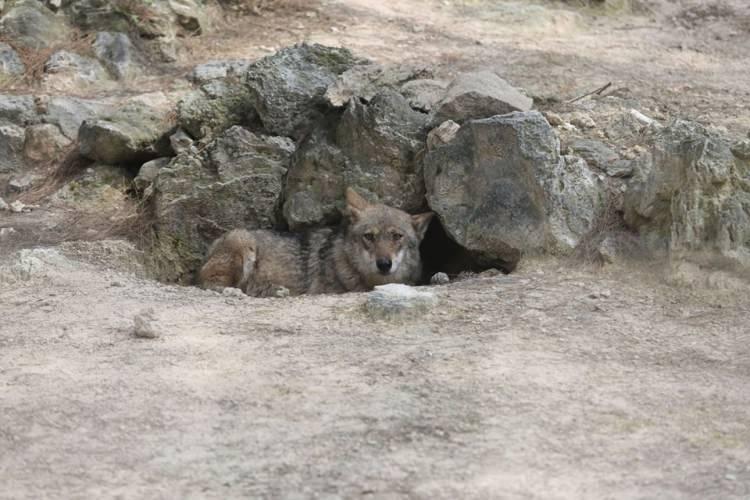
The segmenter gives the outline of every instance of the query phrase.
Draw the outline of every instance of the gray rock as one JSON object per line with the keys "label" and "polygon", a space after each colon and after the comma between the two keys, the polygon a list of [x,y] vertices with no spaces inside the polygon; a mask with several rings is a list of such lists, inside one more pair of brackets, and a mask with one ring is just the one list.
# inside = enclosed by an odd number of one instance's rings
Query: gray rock
{"label": "gray rock", "polygon": [[596,122],[588,114],[580,112],[574,112],[570,118],[570,123],[580,129],[587,129],[596,127]]}
{"label": "gray rock", "polygon": [[650,250],[665,250],[676,259],[702,253],[721,257],[746,268],[750,263],[750,187],[741,177],[743,170],[731,150],[729,141],[724,137],[696,123],[677,120],[662,128],[651,127],[647,141],[650,151],[639,164],[625,194],[624,207],[625,221],[639,232]]}
{"label": "gray rock", "polygon": [[168,134],[172,128],[172,124],[164,120],[161,112],[137,102],[126,105],[105,118],[98,118],[84,121],[79,130],[79,149],[82,156],[108,164],[129,164],[146,161],[159,156],[168,156],[171,151],[168,142]]}
{"label": "gray rock", "polygon": [[0,124],[4,123],[8,123],[23,127],[36,122],[38,119],[33,96],[25,95],[0,95]]}
{"label": "gray rock", "polygon": [[[17,232],[15,228],[11,227],[2,227],[4,228],[0,228],[0,241],[4,241],[10,239],[11,236]],[[0,210],[2,210],[2,206],[0,206]]]}
{"label": "gray rock", "polygon": [[553,129],[539,112],[516,112],[511,114],[466,122],[451,142],[427,152],[424,162],[424,174],[429,206],[435,211],[449,236],[460,245],[469,251],[477,262],[488,267],[511,269],[517,264],[522,252],[540,252],[544,250],[548,235],[547,198],[541,182],[554,176],[560,167],[559,143]]}
{"label": "gray rock", "polygon": [[429,114],[433,107],[444,97],[448,83],[443,81],[432,79],[415,79],[405,83],[399,88],[400,92],[407,100],[412,108]]}
{"label": "gray rock", "polygon": [[422,176],[422,166],[416,155],[425,147],[427,115],[412,110],[405,99],[396,92],[386,91],[375,96],[367,105],[357,100],[351,100],[336,130],[336,143],[348,159],[349,179],[352,184],[373,194],[383,203],[410,212],[416,211],[423,207],[424,191]]}
{"label": "gray rock", "polygon": [[8,211],[10,210],[10,206],[9,205],[4,199],[0,197],[0,211]]}
{"label": "gray rock", "polygon": [[428,151],[439,146],[450,142],[454,138],[461,126],[451,120],[444,122],[429,132],[426,143]]}
{"label": "gray rock", "polygon": [[632,176],[634,169],[634,161],[625,159],[619,159],[606,165],[604,169],[608,176],[615,177],[624,178]]}
{"label": "gray rock", "polygon": [[619,159],[617,153],[600,141],[589,139],[579,139],[573,141],[568,148],[571,153],[581,157],[590,165],[606,171],[610,165]]}
{"label": "gray rock", "polygon": [[338,76],[325,92],[325,97],[330,104],[335,107],[344,107],[352,97],[359,98],[369,101],[376,95],[386,90],[398,91],[407,82],[418,79],[432,78],[432,72],[425,68],[414,67],[402,64],[383,66],[376,64],[354,66]]}
{"label": "gray rock", "polygon": [[246,72],[251,63],[249,60],[215,60],[196,66],[188,77],[193,82],[201,85],[209,82],[213,80],[223,79],[233,75],[238,77]]}
{"label": "gray rock", "polygon": [[738,158],[744,160],[750,160],[750,139],[744,139],[734,143],[731,147],[732,153]]}
{"label": "gray rock", "polygon": [[177,129],[169,138],[170,144],[174,152],[177,154],[190,152],[194,146],[193,145],[194,141],[186,132],[181,129]]}
{"label": "gray rock", "polygon": [[97,60],[79,55],[65,50],[61,50],[51,55],[44,67],[45,73],[44,81],[49,86],[61,89],[71,89],[76,88],[81,85],[87,86],[94,85],[109,78],[105,69]]}
{"label": "gray rock", "polygon": [[449,277],[446,273],[442,272],[438,272],[433,275],[430,279],[430,284],[435,285],[444,285],[449,283],[450,282],[450,278]]}
{"label": "gray rock", "polygon": [[205,151],[199,154],[182,154],[173,159],[170,164],[160,169],[148,195],[149,205],[155,219],[155,236],[150,253],[151,267],[160,279],[188,283],[200,263],[210,242],[225,231],[234,228],[271,228],[280,225],[280,209],[283,181],[294,146],[293,142],[286,138],[255,135],[243,128],[236,126],[229,129],[208,145]]}
{"label": "gray rock", "polygon": [[25,158],[33,162],[48,162],[62,157],[66,149],[71,145],[72,141],[65,136],[56,125],[50,124],[39,124],[31,126],[25,129],[24,152]]}
{"label": "gray rock", "polygon": [[22,202],[19,199],[9,204],[11,213],[21,213],[28,212],[32,211],[33,207],[26,205]]}
{"label": "gray rock", "polygon": [[46,105],[46,109],[41,119],[46,123],[57,125],[65,136],[72,140],[76,140],[78,136],[78,132],[82,123],[87,120],[91,120],[104,115],[111,111],[112,105],[106,102],[65,96],[50,97]]}
{"label": "gray rock", "polygon": [[33,49],[37,50],[53,46],[68,40],[70,33],[64,17],[57,15],[48,9],[40,2],[33,0],[17,0],[0,19],[0,35]]}
{"label": "gray rock", "polygon": [[532,99],[522,94],[508,83],[490,71],[478,71],[459,75],[448,87],[445,95],[434,107],[432,114],[431,123],[437,125],[447,120],[451,120],[461,123],[468,119],[476,119],[505,114],[515,111],[526,111],[532,108]]}
{"label": "gray rock", "polygon": [[586,162],[580,158],[566,155],[552,170],[541,172],[541,183],[545,193],[545,202],[548,224],[548,239],[546,245],[548,251],[564,254],[572,252],[584,236],[590,232],[603,209],[606,201],[605,186],[598,176],[589,169]]}
{"label": "gray rock", "polygon": [[283,206],[283,215],[289,226],[292,231],[296,231],[321,224],[325,219],[324,207],[318,198],[308,191],[299,191],[291,195],[285,202]]}
{"label": "gray rock", "polygon": [[126,4],[119,4],[101,0],[75,0],[77,1],[66,2],[62,9],[71,23],[86,32],[102,31],[123,32],[135,31],[146,38],[165,36],[169,28],[162,18],[154,16],[155,12],[142,0],[137,0],[130,5],[137,8],[144,7],[149,16],[143,19],[137,16],[130,16],[121,7]]}
{"label": "gray rock", "polygon": [[136,177],[134,178],[133,183],[136,189],[137,190],[142,192],[150,185],[151,185],[158,175],[159,171],[170,163],[172,159],[170,158],[158,158],[143,164],[140,168]]}
{"label": "gray rock", "polygon": [[321,114],[320,107],[325,103],[324,94],[337,77],[354,66],[357,62],[349,50],[313,44],[300,44],[293,47],[286,48],[251,65],[245,75],[245,82],[250,92],[253,106],[256,110],[266,131],[272,134],[299,138]]}
{"label": "gray rock", "polygon": [[375,287],[374,291],[367,294],[365,308],[369,315],[377,319],[398,319],[415,318],[432,310],[438,303],[438,298],[434,293],[406,285],[400,284],[388,284]]}
{"label": "gray rock", "polygon": [[93,46],[94,52],[99,60],[106,68],[115,79],[121,80],[130,78],[138,70],[134,58],[134,54],[135,50],[129,37],[123,33],[102,31],[97,33]]}
{"label": "gray rock", "polygon": [[23,165],[23,157],[24,129],[18,126],[12,124],[0,122],[0,173],[7,173],[19,170]]}
{"label": "gray rock", "polygon": [[197,139],[213,137],[234,125],[249,125],[258,119],[253,105],[250,93],[244,84],[233,78],[212,81],[184,97],[178,104],[178,125],[193,137]]}
{"label": "gray rock", "polygon": [[[340,212],[338,204],[341,199],[349,181],[347,176],[350,171],[347,167],[347,159],[343,153],[335,144],[335,139],[328,134],[324,127],[316,129],[302,141],[292,158],[285,186],[285,195],[284,214],[290,227],[295,228],[336,222]],[[304,206],[304,213],[300,210]]]}
{"label": "gray rock", "polygon": [[14,51],[12,47],[5,43],[0,42],[0,75],[22,75],[25,71],[25,67],[18,54]]}
{"label": "gray rock", "polygon": [[133,331],[134,336],[140,338],[153,339],[159,337],[156,327],[154,317],[154,312],[152,308],[149,308],[135,315],[133,319],[134,324]]}
{"label": "gray rock", "polygon": [[[415,211],[423,207],[424,199],[421,166],[418,155],[425,141],[425,115],[412,110],[401,95],[392,91],[375,96],[367,105],[356,99],[350,101],[334,133],[328,134],[324,127],[319,127],[302,142],[292,162],[288,176],[285,191],[287,222],[293,227],[332,222],[339,217],[339,203],[347,186],[354,186],[369,194],[371,198],[407,211]],[[303,205],[310,211],[302,214],[298,208]],[[304,197],[298,193],[307,193]]]}
{"label": "gray rock", "polygon": [[8,184],[8,188],[12,191],[18,192],[22,192],[27,190],[31,188],[34,182],[39,177],[29,174],[20,177],[11,179]]}

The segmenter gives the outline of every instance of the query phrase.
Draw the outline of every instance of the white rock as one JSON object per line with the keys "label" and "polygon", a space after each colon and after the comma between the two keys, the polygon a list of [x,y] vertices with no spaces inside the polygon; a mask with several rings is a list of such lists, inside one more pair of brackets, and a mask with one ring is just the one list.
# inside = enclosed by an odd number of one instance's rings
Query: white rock
{"label": "white rock", "polygon": [[446,273],[442,272],[437,272],[439,273],[436,273],[431,277],[430,282],[433,285],[442,285],[446,284],[450,282],[450,278],[449,277]]}
{"label": "white rock", "polygon": [[146,338],[151,339],[156,338],[159,336],[154,326],[154,318],[153,316],[154,312],[152,308],[144,310],[134,316],[134,335],[139,338]]}
{"label": "white rock", "polygon": [[429,132],[426,144],[428,150],[431,150],[449,142],[453,139],[460,128],[460,125],[451,120],[447,120],[440,125]]}
{"label": "white rock", "polygon": [[420,290],[414,287],[402,284],[389,284],[375,287],[374,291],[368,294],[365,308],[371,316],[385,319],[402,316],[417,316],[425,313],[437,305],[438,301],[437,296],[432,292]]}

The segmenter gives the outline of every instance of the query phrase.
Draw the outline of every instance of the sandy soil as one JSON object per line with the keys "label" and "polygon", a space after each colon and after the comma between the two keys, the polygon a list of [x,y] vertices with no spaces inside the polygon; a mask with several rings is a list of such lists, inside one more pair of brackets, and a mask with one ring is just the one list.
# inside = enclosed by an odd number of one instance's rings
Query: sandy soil
{"label": "sandy soil", "polygon": [[[426,315],[395,323],[369,317],[363,310],[364,295],[263,299],[229,297],[213,292],[159,285],[113,269],[127,268],[130,251],[117,244],[67,246],[67,254],[96,264],[77,263],[52,250],[37,250],[24,256],[24,272],[0,272],[0,318],[0,429],[2,498],[81,497],[162,498],[188,497],[343,498],[746,498],[750,493],[750,331],[747,326],[750,299],[723,292],[687,291],[664,285],[650,273],[617,268],[597,271],[546,262],[528,262],[518,274],[470,280],[433,288],[441,304]],[[134,338],[133,316],[151,305],[159,339]]]}
{"label": "sandy soil", "polygon": [[[433,289],[441,304],[427,315],[395,323],[365,315],[361,294],[260,300],[157,284],[143,278],[131,247],[116,243],[78,244],[0,258],[0,498],[237,498],[748,498],[750,494],[750,296],[734,289],[692,289],[668,284],[660,267],[632,262],[600,269],[549,261],[525,261],[513,275],[477,278]],[[337,0],[286,13],[272,12],[240,21],[220,34],[195,40],[182,61],[184,67],[216,57],[259,57],[280,46],[304,39],[347,46],[376,60],[435,63],[443,75],[477,65],[493,68],[537,98],[541,106],[551,106],[612,81],[615,92],[638,99],[645,113],[687,117],[726,127],[731,135],[744,136],[750,126],[748,66],[750,16],[743,1],[722,2],[736,10],[687,15],[697,2],[665,2],[646,15],[599,14],[548,3],[414,0],[397,1]],[[134,315],[152,306],[159,339],[138,339],[132,335]],[[23,227],[23,217],[45,218],[42,213],[7,216],[4,225]]]}

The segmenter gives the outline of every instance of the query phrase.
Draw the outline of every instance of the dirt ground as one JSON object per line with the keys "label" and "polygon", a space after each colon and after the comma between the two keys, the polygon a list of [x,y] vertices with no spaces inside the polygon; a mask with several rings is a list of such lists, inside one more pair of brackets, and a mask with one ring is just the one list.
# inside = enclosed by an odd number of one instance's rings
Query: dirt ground
{"label": "dirt ground", "polygon": [[[432,288],[440,304],[425,315],[396,322],[366,315],[363,294],[256,300],[146,281],[129,246],[114,242],[66,244],[59,250],[38,249],[0,257],[0,498],[353,498],[750,498],[750,297],[743,286],[718,277],[705,287],[676,286],[660,264],[633,261],[600,268],[568,262],[525,260],[513,275],[481,277]],[[555,3],[336,0],[284,13],[279,11],[240,20],[221,34],[194,40],[180,64],[222,57],[256,57],[301,39],[346,46],[375,60],[436,63],[444,76],[477,65],[494,69],[533,95],[544,108],[612,82],[614,91],[640,100],[643,113],[695,119],[723,127],[738,137],[748,133],[750,14],[743,1],[722,2],[735,10],[695,8],[708,2],[654,2],[650,12],[635,14],[574,9]],[[133,317],[151,306],[157,339],[134,338]],[[42,212],[3,216],[21,228],[24,217],[44,217]]]}

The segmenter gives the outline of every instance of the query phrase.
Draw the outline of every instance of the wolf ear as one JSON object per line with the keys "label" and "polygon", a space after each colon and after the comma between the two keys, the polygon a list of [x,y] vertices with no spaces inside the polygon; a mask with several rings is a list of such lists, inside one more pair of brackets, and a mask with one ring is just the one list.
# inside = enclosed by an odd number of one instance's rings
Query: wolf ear
{"label": "wolf ear", "polygon": [[434,215],[433,211],[425,213],[414,215],[411,216],[413,226],[416,232],[419,239],[423,239],[431,221]]}
{"label": "wolf ear", "polygon": [[361,216],[361,212],[369,206],[370,206],[370,203],[357,193],[349,186],[346,190],[346,194],[347,212],[353,220],[357,220]]}

